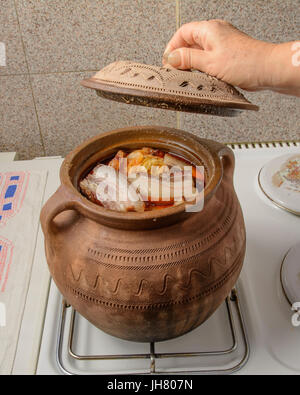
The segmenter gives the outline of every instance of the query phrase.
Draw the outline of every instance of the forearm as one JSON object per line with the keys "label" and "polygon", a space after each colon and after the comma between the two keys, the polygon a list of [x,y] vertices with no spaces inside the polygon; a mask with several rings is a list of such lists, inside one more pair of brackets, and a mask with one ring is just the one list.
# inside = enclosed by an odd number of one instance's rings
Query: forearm
{"label": "forearm", "polygon": [[271,44],[272,48],[269,55],[266,59],[264,73],[264,81],[262,82],[263,88],[269,89],[280,93],[294,95],[300,97],[300,41],[293,42],[289,42],[280,44]]}

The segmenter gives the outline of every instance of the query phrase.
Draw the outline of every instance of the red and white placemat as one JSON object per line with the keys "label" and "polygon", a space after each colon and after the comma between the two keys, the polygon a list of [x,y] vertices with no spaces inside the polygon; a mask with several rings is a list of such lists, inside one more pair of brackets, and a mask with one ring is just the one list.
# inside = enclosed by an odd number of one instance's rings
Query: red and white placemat
{"label": "red and white placemat", "polygon": [[31,272],[39,221],[39,217],[47,175],[46,171],[24,171],[20,170],[10,171],[9,165],[0,167],[0,304],[1,308],[0,331],[0,374],[9,374],[12,368],[22,319]]}

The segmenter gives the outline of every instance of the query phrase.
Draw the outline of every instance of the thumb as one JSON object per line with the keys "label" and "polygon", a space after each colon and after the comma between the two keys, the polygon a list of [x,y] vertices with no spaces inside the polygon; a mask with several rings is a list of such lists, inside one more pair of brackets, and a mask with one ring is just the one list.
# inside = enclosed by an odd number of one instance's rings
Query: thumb
{"label": "thumb", "polygon": [[208,54],[206,51],[194,48],[189,48],[183,47],[176,50],[170,53],[167,59],[166,63],[167,63],[176,68],[184,70],[189,69],[197,69],[205,72],[208,64]]}

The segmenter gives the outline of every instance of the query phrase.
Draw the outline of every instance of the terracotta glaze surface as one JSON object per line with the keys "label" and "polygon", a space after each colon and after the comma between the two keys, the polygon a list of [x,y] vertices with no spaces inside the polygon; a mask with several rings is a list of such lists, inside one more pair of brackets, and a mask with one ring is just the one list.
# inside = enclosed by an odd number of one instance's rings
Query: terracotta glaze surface
{"label": "terracotta glaze surface", "polygon": [[[236,282],[242,267],[245,251],[245,230],[243,216],[233,185],[234,155],[228,147],[213,141],[198,138],[184,131],[161,127],[146,126],[120,129],[97,136],[85,142],[68,155],[62,165],[60,174],[61,186],[42,208],[41,221],[44,234],[47,260],[53,279],[66,300],[81,314],[100,329],[112,335],[128,340],[144,342],[166,340],[182,335],[203,323],[222,303]],[[186,212],[184,204],[162,210],[143,212],[115,212],[96,205],[79,193],[78,182],[98,161],[110,157],[120,148],[127,149],[151,146],[176,152],[194,164],[204,166],[206,179],[203,210],[199,212]]]}
{"label": "terracotta glaze surface", "polygon": [[179,70],[169,66],[161,67],[153,65],[149,65],[128,61],[117,61],[106,66],[91,78],[82,81],[82,85],[89,88],[95,89],[98,95],[105,98],[125,103],[172,110],[200,113],[223,116],[233,116],[242,110],[259,110],[258,106],[251,103],[234,87],[216,78],[199,71],[195,72]]}

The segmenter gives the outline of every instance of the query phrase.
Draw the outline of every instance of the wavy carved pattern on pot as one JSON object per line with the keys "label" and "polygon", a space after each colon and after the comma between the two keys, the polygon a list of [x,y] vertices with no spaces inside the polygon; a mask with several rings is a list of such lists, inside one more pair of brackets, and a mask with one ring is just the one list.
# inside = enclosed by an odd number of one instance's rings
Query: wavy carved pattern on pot
{"label": "wavy carved pattern on pot", "polygon": [[[226,276],[231,264],[239,258],[243,249],[242,240],[233,236],[231,246],[226,246],[216,255],[212,255],[212,251],[200,252],[194,256],[160,265],[138,267],[117,265],[109,268],[99,260],[90,260],[88,265],[68,265],[66,282],[74,289],[81,289],[99,302],[109,301],[123,306],[144,303],[150,306],[149,300],[155,300],[155,303],[173,303],[185,300],[211,288],[215,288],[215,280],[220,281]],[[185,270],[188,265],[189,271]]]}
{"label": "wavy carved pattern on pot", "polygon": [[[186,291],[190,290],[194,285],[193,278],[197,279],[197,274],[204,275],[196,270],[191,270],[188,275],[188,284],[177,283],[175,278],[168,274],[164,275],[162,280],[163,288],[160,292],[158,289],[155,293],[151,293],[151,295],[162,296],[168,291],[167,287],[170,281],[172,284],[172,289],[175,290],[177,295],[180,291],[184,292],[184,297],[173,299],[166,301],[162,301],[154,303],[148,303],[144,302],[136,303],[130,300],[125,302],[121,299],[113,299],[110,297],[97,297],[97,295],[91,292],[78,287],[73,287],[69,285],[67,287],[70,292],[83,300],[87,300],[94,305],[102,305],[119,310],[155,310],[168,307],[168,306],[186,304],[207,297],[223,286],[227,279],[239,271],[241,262],[243,258],[245,250],[244,248],[237,257],[229,271],[217,281],[213,282],[210,286],[204,288],[199,292],[188,297]],[[139,284],[137,292],[131,292],[131,295],[136,296],[140,296],[145,289],[154,288],[148,280],[142,279]],[[112,292],[113,295],[117,294],[122,283],[122,279],[118,279],[115,288]],[[97,280],[99,280],[101,276],[97,276]],[[200,283],[196,282],[196,286]]]}

